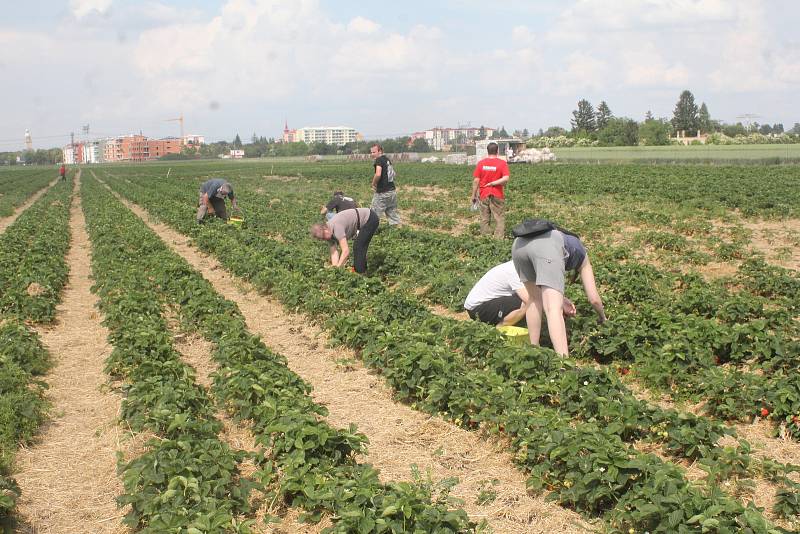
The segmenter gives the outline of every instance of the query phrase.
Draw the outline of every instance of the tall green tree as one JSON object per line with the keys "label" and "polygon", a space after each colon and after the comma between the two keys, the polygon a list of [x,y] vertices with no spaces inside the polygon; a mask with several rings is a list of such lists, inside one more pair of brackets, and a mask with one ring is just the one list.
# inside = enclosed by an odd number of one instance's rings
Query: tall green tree
{"label": "tall green tree", "polygon": [[698,128],[701,133],[710,133],[713,129],[713,124],[707,107],[704,101],[700,107],[698,113]]}
{"label": "tall green tree", "polygon": [[639,127],[638,135],[640,143],[647,146],[660,146],[669,144],[670,130],[671,126],[666,120],[660,119],[655,119],[651,117],[643,122]]}
{"label": "tall green tree", "polygon": [[631,119],[625,118],[617,118],[611,117],[607,122],[606,127],[598,131],[598,140],[602,146],[634,146],[638,144],[639,136],[639,127],[637,122]]}
{"label": "tall green tree", "polygon": [[690,90],[684,90],[680,95],[678,102],[676,104],[673,114],[672,124],[676,132],[683,130],[687,136],[695,136],[699,128],[698,108],[693,95]]}
{"label": "tall green tree", "polygon": [[563,128],[559,126],[552,126],[545,130],[542,135],[548,137],[556,137],[566,135],[567,131]]}
{"label": "tall green tree", "polygon": [[601,101],[597,108],[595,115],[596,123],[596,127],[598,131],[606,127],[609,121],[613,116],[613,114],[605,101]]}
{"label": "tall green tree", "polygon": [[572,112],[573,118],[571,121],[573,132],[579,132],[581,131],[591,133],[596,131],[596,119],[594,109],[587,99],[581,99],[578,103],[578,108]]}
{"label": "tall green tree", "polygon": [[242,144],[241,138],[240,137],[238,133],[237,133],[234,139],[232,145],[233,143],[234,148],[238,149],[241,148]]}
{"label": "tall green tree", "polygon": [[415,138],[411,145],[411,152],[417,152],[421,153],[430,152],[431,148],[425,138]]}

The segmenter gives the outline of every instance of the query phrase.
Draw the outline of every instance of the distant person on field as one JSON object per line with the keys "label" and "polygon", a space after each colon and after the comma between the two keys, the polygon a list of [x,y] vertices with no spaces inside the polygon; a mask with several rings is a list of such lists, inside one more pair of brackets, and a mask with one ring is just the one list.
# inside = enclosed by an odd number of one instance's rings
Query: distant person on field
{"label": "distant person on field", "polygon": [[531,237],[525,236],[515,238],[512,247],[512,259],[514,266],[530,297],[530,303],[527,309],[526,316],[531,345],[539,345],[540,338],[542,314],[546,317],[549,335],[556,353],[568,356],[568,344],[564,316],[575,316],[575,307],[564,298],[565,284],[565,275],[567,271],[574,271],[573,280],[580,276],[588,299],[598,316],[598,324],[607,320],[586,249],[578,237],[558,230],[553,230]]}
{"label": "distant person on field", "polygon": [[204,218],[209,211],[213,213],[218,217],[224,220],[228,219],[224,198],[230,198],[232,210],[237,208],[237,201],[234,195],[233,189],[230,183],[223,179],[211,179],[202,184],[199,191],[199,203],[196,218],[198,224],[202,223]]}
{"label": "distant person on field", "polygon": [[343,191],[336,191],[329,202],[321,207],[320,214],[326,216],[326,220],[330,220],[332,218],[338,213],[344,210],[349,209],[357,208],[358,206],[357,202],[352,198],[344,195]]}
{"label": "distant person on field", "polygon": [[378,144],[374,144],[370,149],[370,153],[373,158],[374,175],[372,181],[372,188],[374,192],[371,207],[379,217],[385,213],[388,220],[389,225],[399,225],[401,222],[397,206],[397,200],[395,180],[395,172],[392,164],[388,157],[384,155],[382,146]]}
{"label": "distant person on field", "polygon": [[490,223],[492,216],[495,220],[494,237],[502,239],[504,235],[505,223],[504,213],[505,207],[504,186],[509,180],[509,169],[506,162],[498,157],[498,143],[490,142],[487,147],[488,157],[479,161],[473,173],[474,178],[471,196],[471,202],[480,201],[481,224],[481,235],[491,235]]}
{"label": "distant person on field", "polygon": [[66,171],[65,164],[62,163],[59,170],[59,175],[62,181],[65,181],[66,179]]}
{"label": "distant person on field", "polygon": [[330,249],[330,260],[333,267],[343,267],[351,253],[347,240],[354,239],[353,263],[355,272],[365,275],[367,268],[367,253],[370,242],[379,225],[379,218],[376,212],[369,208],[356,208],[341,211],[326,223],[319,223],[312,225],[310,232],[312,237],[328,242]]}

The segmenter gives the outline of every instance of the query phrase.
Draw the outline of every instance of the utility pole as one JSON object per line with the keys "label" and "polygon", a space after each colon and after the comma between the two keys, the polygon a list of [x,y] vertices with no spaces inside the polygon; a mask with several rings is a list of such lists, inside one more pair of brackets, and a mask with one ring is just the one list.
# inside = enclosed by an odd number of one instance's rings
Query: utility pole
{"label": "utility pole", "polygon": [[70,137],[71,135],[71,143],[70,143],[72,158],[72,163],[74,164],[76,163],[76,159],[74,139],[74,132],[71,132]]}

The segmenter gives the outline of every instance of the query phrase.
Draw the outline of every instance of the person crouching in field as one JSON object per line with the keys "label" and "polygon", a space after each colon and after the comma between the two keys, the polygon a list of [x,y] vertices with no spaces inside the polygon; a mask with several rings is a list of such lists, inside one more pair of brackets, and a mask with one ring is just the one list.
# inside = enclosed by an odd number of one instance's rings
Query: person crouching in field
{"label": "person crouching in field", "polygon": [[201,224],[205,216],[209,211],[225,221],[228,218],[224,199],[228,197],[231,201],[232,210],[237,208],[237,202],[231,184],[223,179],[212,179],[203,183],[200,188],[198,206],[196,217],[197,223]]}
{"label": "person crouching in field", "polygon": [[371,240],[379,225],[379,218],[375,211],[369,208],[356,208],[341,211],[333,217],[326,223],[318,223],[311,226],[310,232],[312,237],[329,243],[330,249],[330,259],[333,267],[343,267],[349,256],[350,252],[348,240],[353,238],[354,242],[353,264],[355,273],[365,274],[367,269],[367,251]]}
{"label": "person crouching in field", "polygon": [[347,209],[357,208],[358,206],[357,202],[352,198],[344,195],[343,191],[336,191],[329,202],[321,207],[320,214],[326,216],[326,220],[330,220],[332,218],[338,213]]}
{"label": "person crouching in field", "polygon": [[515,270],[512,260],[492,268],[480,279],[470,291],[464,303],[464,307],[472,319],[493,325],[510,326],[517,325],[524,326],[524,320],[528,305],[528,293]]}
{"label": "person crouching in field", "polygon": [[565,271],[573,271],[576,279],[579,273],[588,299],[597,314],[599,324],[607,320],[601,298],[597,289],[592,267],[586,250],[580,239],[576,236],[554,229],[532,237],[522,236],[515,239],[512,246],[512,259],[514,266],[530,297],[530,303],[527,309],[526,317],[531,345],[539,346],[542,315],[543,311],[547,321],[548,332],[555,351],[562,355],[568,355],[568,344],[564,316],[576,315],[574,306],[565,306]]}
{"label": "person crouching in field", "polygon": [[[491,268],[476,284],[469,293],[464,303],[464,307],[470,318],[492,325],[507,326],[526,326],[526,314],[529,303],[529,295],[516,270],[512,260]],[[563,314],[567,317],[575,316],[575,305],[565,296],[563,304]]]}

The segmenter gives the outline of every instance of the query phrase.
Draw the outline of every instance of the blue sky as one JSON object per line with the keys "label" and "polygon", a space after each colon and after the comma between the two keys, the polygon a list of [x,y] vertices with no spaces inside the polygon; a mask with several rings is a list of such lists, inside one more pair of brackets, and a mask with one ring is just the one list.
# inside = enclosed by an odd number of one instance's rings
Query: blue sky
{"label": "blue sky", "polygon": [[25,128],[31,130],[36,148],[61,146],[86,123],[92,137],[140,132],[155,137],[179,134],[177,123],[164,120],[184,114],[187,133],[205,134],[208,140],[232,139],[234,135],[278,137],[287,118],[291,127],[347,124],[371,138],[403,135],[435,126],[483,125],[535,131],[553,125],[567,127],[578,100],[585,97],[595,105],[605,99],[614,114],[641,120],[648,110],[661,117],[669,117],[682,89],[691,89],[698,102],[706,102],[713,118],[731,122],[744,113],[758,114],[757,122],[782,123],[788,128],[800,120],[800,38],[794,26],[800,18],[800,3],[788,0],[603,0],[481,2],[462,0],[388,2],[344,0],[174,0],[36,0],[4,3],[0,31],[1,98],[6,104],[0,127],[0,151],[22,148]]}

